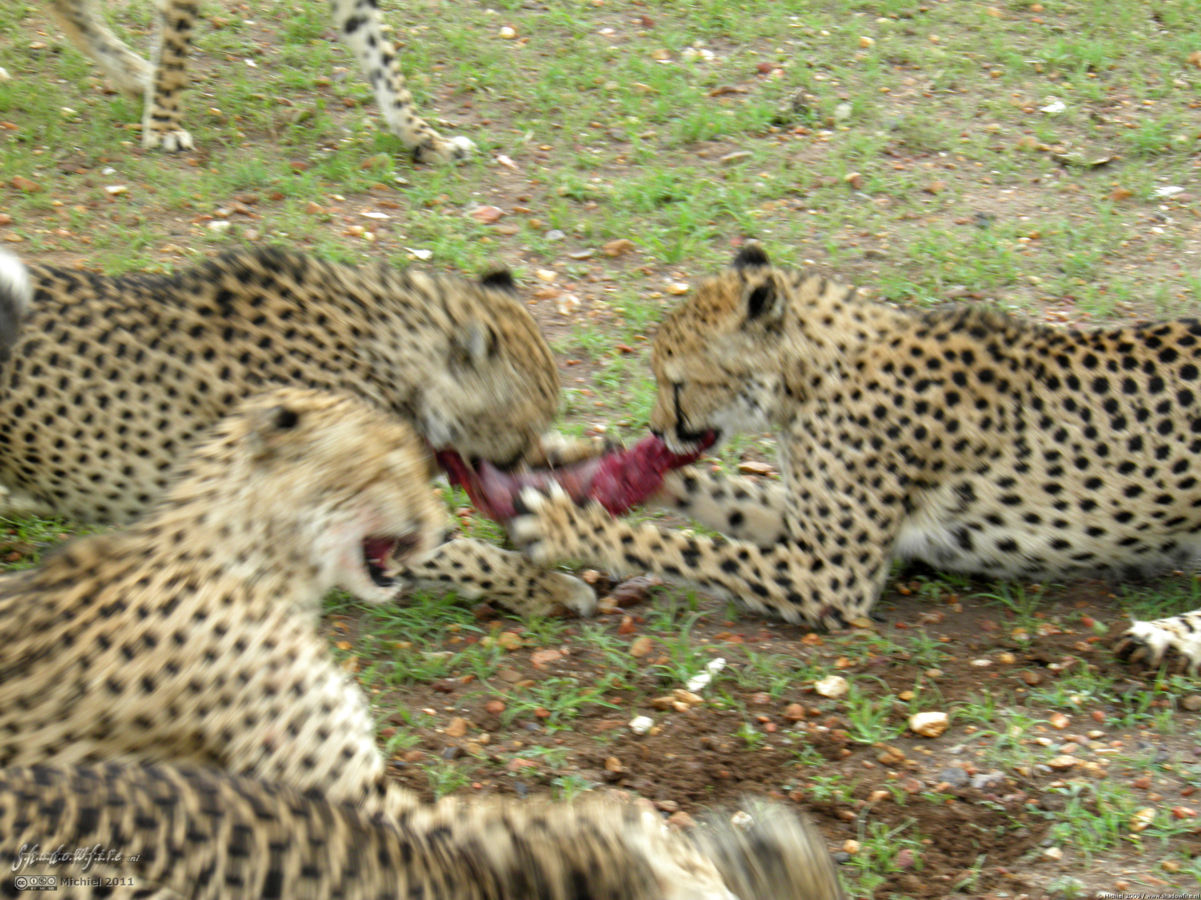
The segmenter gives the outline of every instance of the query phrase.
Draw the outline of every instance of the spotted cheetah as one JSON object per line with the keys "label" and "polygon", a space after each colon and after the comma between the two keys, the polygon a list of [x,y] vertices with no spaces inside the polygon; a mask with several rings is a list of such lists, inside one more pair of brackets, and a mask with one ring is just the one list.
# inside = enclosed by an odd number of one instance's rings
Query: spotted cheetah
{"label": "spotted cheetah", "polygon": [[[182,126],[180,94],[187,85],[186,63],[198,10],[196,0],[156,0],[156,29],[150,64],[130,49],[107,28],[93,0],[51,0],[51,8],[70,40],[97,63],[120,90],[131,96],[145,98],[141,140],[146,149],[160,148],[169,152],[193,148],[193,136]],[[413,101],[399,67],[393,41],[384,35],[376,0],[330,0],[337,31],[356,56],[364,76],[373,89],[389,130],[401,139],[417,161],[442,162],[466,158],[475,148],[467,137],[443,137],[416,114]]]}
{"label": "spotted cheetah", "polygon": [[[685,468],[669,474],[654,502],[685,512],[726,536],[712,539],[613,519],[596,504],[577,509],[565,495],[524,491],[528,514],[513,521],[513,535],[539,561],[574,559],[619,570],[644,569],[735,599],[793,622],[837,627],[866,616],[883,589],[892,559],[921,559],[943,569],[1009,577],[1045,578],[1196,566],[1201,548],[1201,483],[1191,469],[1201,447],[1201,322],[1190,320],[1083,331],[1056,329],[980,308],[903,309],[867,300],[854,289],[813,273],[775,268],[759,245],[750,245],[721,273],[665,317],[653,344],[652,362],[659,389],[650,424],[672,450],[685,452],[737,431],[777,431],[783,482],[761,482]],[[1201,611],[1132,625],[1118,640],[1119,655],[1155,665],[1169,657],[1194,670],[1201,661]]]}
{"label": "spotted cheetah", "polygon": [[[0,305],[31,306],[9,360],[0,363],[0,485],[9,492],[0,502],[0,515],[59,514],[90,522],[127,523],[159,496],[176,457],[192,436],[231,410],[238,400],[272,384],[349,392],[410,423],[431,446],[509,465],[524,455],[537,462],[566,450],[540,437],[556,413],[560,386],[554,358],[506,272],[492,272],[478,283],[443,274],[334,264],[286,250],[267,248],[233,252],[172,275],[132,275],[113,278],[51,266],[22,266],[9,256],[6,269],[33,289],[33,303],[0,284]],[[593,590],[573,576],[536,568],[518,554],[481,540],[452,539],[424,558],[412,557],[400,580],[410,586],[452,587],[466,599],[490,599],[524,613],[543,613],[560,606],[585,615],[596,609]]]}
{"label": "spotted cheetah", "polygon": [[[385,603],[393,597],[392,568],[437,544],[444,512],[428,484],[429,453],[410,427],[351,397],[280,387],[247,400],[211,428],[181,461],[172,485],[145,517],[124,530],[79,538],[34,568],[0,580],[0,766],[130,757],[189,759],[306,788],[319,787],[337,800],[386,795],[385,772],[365,698],[338,666],[316,626],[320,599],[336,586],[367,602]],[[410,805],[407,793],[393,789],[389,804]]]}
{"label": "spotted cheetah", "polygon": [[[441,900],[777,900],[839,900],[843,895],[821,837],[781,807],[758,804],[746,812],[714,820],[688,834],[666,830],[657,815],[629,804],[584,797],[567,804],[474,798],[413,807],[391,821],[369,817],[353,804],[338,803],[278,786],[192,766],[110,764],[72,767],[46,766],[0,770],[0,851],[11,855],[0,880],[0,896],[17,896],[19,878],[27,888],[52,875],[69,897],[115,896],[114,886],[130,895],[178,898],[270,898],[371,900],[420,897]],[[96,889],[66,889],[64,876],[100,881]],[[72,855],[81,847],[79,860],[36,861],[60,848]]]}

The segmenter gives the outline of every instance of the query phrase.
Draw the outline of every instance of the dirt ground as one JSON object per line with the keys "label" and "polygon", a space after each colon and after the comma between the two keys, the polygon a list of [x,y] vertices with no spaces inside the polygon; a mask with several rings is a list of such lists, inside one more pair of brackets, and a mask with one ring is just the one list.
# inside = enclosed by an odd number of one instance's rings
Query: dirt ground
{"label": "dirt ground", "polygon": [[[471,791],[526,794],[554,791],[565,774],[647,798],[676,822],[701,809],[761,793],[794,801],[816,820],[841,862],[862,849],[864,835],[920,835],[912,851],[895,851],[873,896],[1071,897],[1054,889],[1058,876],[1070,874],[1087,893],[1172,885],[1151,870],[1155,847],[1133,842],[1101,864],[1067,847],[1060,860],[1046,854],[1056,817],[1071,800],[1061,791],[1073,778],[1091,777],[1133,785],[1149,806],[1189,806],[1197,786],[1196,715],[1179,708],[1180,698],[1167,692],[1150,702],[1177,717],[1174,733],[1126,724],[1124,694],[1144,691],[1145,679],[1120,673],[1109,702],[1077,697],[1078,713],[1064,716],[1023,698],[1034,687],[1071,691],[1076,677],[1115,671],[1112,656],[1092,624],[1113,618],[1109,585],[1089,582],[1042,598],[1036,616],[1043,625],[1028,637],[1009,611],[982,600],[930,602],[902,583],[882,603],[879,633],[903,642],[919,630],[950,653],[923,676],[947,709],[999,696],[1043,722],[1031,729],[1034,746],[1056,751],[1052,763],[998,767],[991,725],[958,724],[933,740],[908,732],[870,744],[855,739],[839,702],[818,696],[812,683],[793,683],[774,693],[724,683],[717,695],[701,689],[704,702],[682,709],[645,708],[657,724],[640,737],[629,728],[625,699],[613,696],[613,707],[592,703],[567,725],[549,728],[538,712],[503,720],[492,693],[468,674],[374,698],[384,710],[394,703],[431,713],[438,724],[415,729],[420,739],[396,761],[396,777],[431,797],[426,763],[447,760],[472,775]],[[914,685],[916,661],[908,653],[850,653],[856,637],[820,637],[805,629],[743,617],[731,622],[724,607],[703,603],[690,632],[693,641],[735,670],[746,663],[746,651],[804,660],[818,669],[879,680],[883,696],[901,696]],[[519,686],[558,677],[593,684],[605,674],[606,660],[568,627],[551,651],[513,649],[499,673],[501,681]],[[641,635],[648,606],[641,602],[605,617],[604,629],[632,643]],[[635,693],[666,697],[681,686],[649,672]],[[1192,827],[1175,850],[1201,854],[1201,828]],[[899,703],[885,715],[893,729],[903,730],[909,712]],[[484,607],[476,612],[494,630],[514,627]],[[844,793],[824,798],[814,785],[840,780]],[[663,638],[653,638],[648,661],[666,661]],[[354,619],[334,620],[336,634],[354,634]],[[753,741],[737,735],[748,717],[756,730]],[[555,749],[554,754],[522,756],[533,747]],[[451,635],[443,649],[453,651],[465,640]],[[397,720],[396,727],[414,731],[413,723]],[[1154,776],[1141,759],[1155,758]],[[799,760],[801,747],[817,751]],[[1197,709],[1201,696],[1185,701]]]}

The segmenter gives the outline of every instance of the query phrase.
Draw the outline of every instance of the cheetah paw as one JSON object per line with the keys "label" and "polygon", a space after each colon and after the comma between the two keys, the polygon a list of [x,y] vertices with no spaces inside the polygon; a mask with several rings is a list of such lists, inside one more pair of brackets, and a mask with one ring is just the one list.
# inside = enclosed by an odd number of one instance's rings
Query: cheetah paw
{"label": "cheetah paw", "polygon": [[476,152],[476,146],[473,141],[463,136],[453,136],[449,138],[444,138],[439,135],[434,135],[413,148],[413,156],[416,162],[439,164],[461,161],[470,157]]}
{"label": "cheetah paw", "polygon": [[563,489],[555,483],[546,492],[530,487],[522,489],[516,505],[517,514],[509,523],[509,533],[516,546],[529,558],[542,565],[581,559],[580,535],[594,533],[593,518],[599,514],[605,520],[612,518],[598,504],[592,503],[580,508]]}
{"label": "cheetah paw", "polygon": [[598,603],[595,591],[587,584],[575,577],[562,572],[546,572],[539,580],[538,586],[546,602],[546,613],[558,608],[562,608],[582,618],[594,617],[598,607]]}
{"label": "cheetah paw", "polygon": [[194,149],[193,139],[189,132],[180,128],[160,130],[151,128],[144,129],[142,145],[144,149],[150,150],[160,148],[164,151],[170,153]]}
{"label": "cheetah paw", "polygon": [[1179,617],[1168,617],[1151,621],[1136,621],[1114,641],[1113,649],[1116,656],[1129,664],[1150,669],[1165,667],[1171,670],[1195,672],[1201,664],[1201,635]]}

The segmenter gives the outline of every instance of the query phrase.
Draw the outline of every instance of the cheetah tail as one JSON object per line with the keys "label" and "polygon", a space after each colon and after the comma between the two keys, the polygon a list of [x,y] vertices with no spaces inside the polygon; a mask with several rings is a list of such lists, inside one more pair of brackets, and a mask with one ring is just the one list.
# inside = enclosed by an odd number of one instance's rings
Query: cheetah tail
{"label": "cheetah tail", "polygon": [[716,865],[728,889],[741,900],[845,900],[834,865],[823,838],[814,826],[781,805],[749,800],[741,806],[748,812],[712,816],[690,834],[698,850]]}
{"label": "cheetah tail", "polygon": [[0,251],[0,355],[6,356],[17,339],[21,322],[31,307],[33,295],[33,290],[27,269],[18,258],[4,251]]}

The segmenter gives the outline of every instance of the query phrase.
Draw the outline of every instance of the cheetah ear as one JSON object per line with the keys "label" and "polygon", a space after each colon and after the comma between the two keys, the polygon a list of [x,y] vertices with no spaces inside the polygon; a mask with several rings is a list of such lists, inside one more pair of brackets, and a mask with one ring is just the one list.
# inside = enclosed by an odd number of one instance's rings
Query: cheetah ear
{"label": "cheetah ear", "polygon": [[773,275],[769,274],[761,279],[749,280],[744,287],[744,302],[746,310],[746,323],[759,322],[766,325],[777,324],[783,317],[787,297],[781,290],[777,280]]}
{"label": "cheetah ear", "polygon": [[302,416],[298,411],[284,404],[280,404],[268,409],[260,411],[255,420],[253,429],[248,436],[247,442],[250,447],[253,458],[257,460],[265,459],[275,453],[282,438],[280,433],[295,430]]}
{"label": "cheetah ear", "polygon": [[496,355],[498,348],[498,341],[496,333],[490,325],[475,320],[467,324],[456,336],[452,343],[454,352],[462,355],[469,361],[475,364],[479,364]]}
{"label": "cheetah ear", "polygon": [[480,284],[485,287],[494,289],[513,294],[517,293],[517,288],[511,271],[507,267],[500,266],[487,270],[480,278]]}
{"label": "cheetah ear", "polygon": [[756,241],[750,241],[739,250],[732,263],[733,268],[739,270],[761,268],[770,266],[770,261],[762,245]]}

